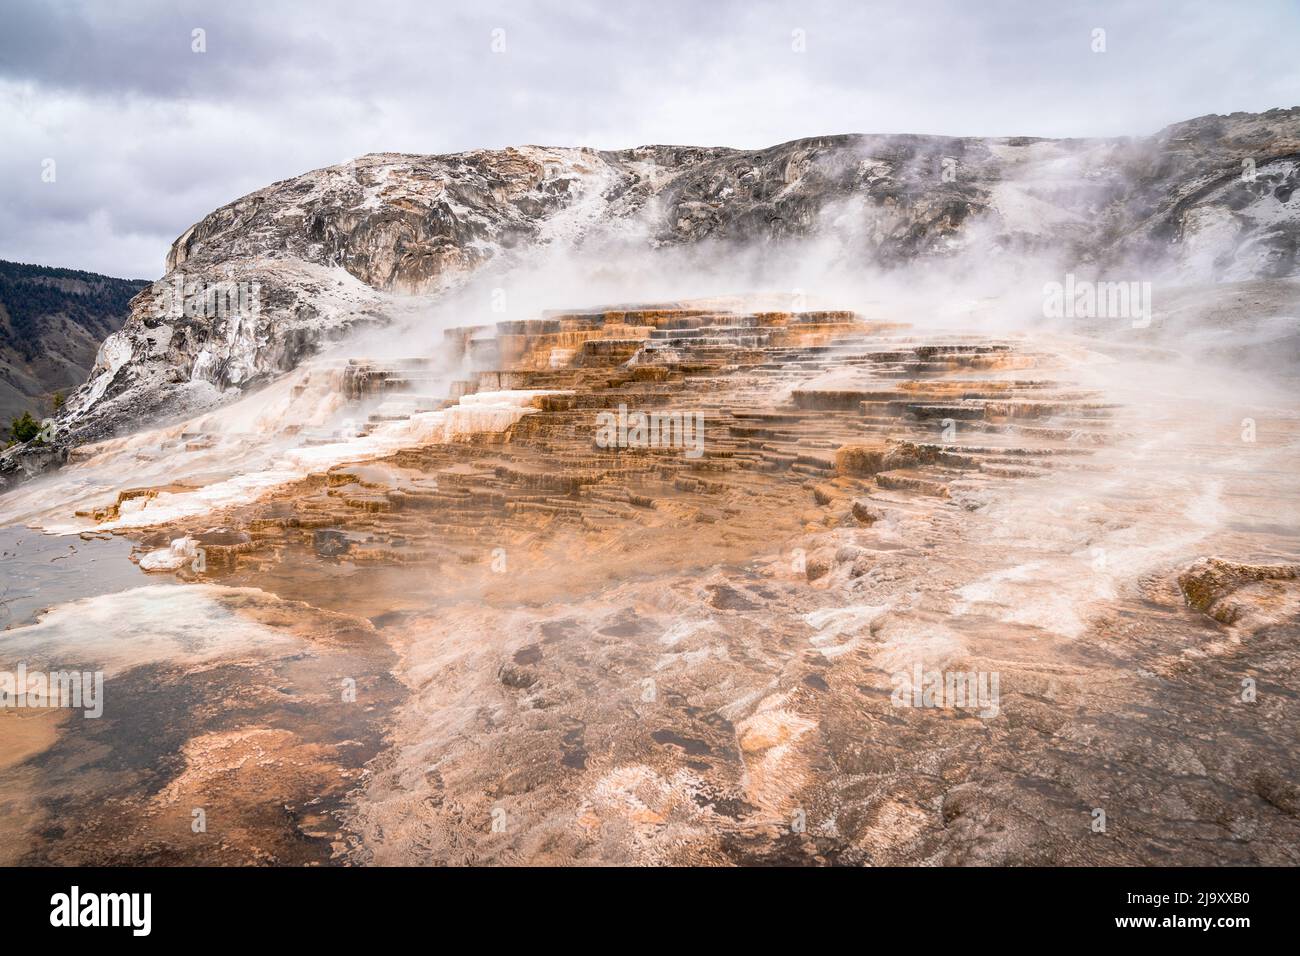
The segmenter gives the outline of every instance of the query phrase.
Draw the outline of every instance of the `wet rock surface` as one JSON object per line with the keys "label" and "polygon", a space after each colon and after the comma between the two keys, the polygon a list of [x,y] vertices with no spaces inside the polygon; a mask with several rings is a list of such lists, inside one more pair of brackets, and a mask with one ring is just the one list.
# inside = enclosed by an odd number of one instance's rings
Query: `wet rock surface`
{"label": "wet rock surface", "polygon": [[101,714],[45,706],[3,710],[4,744],[0,748],[0,786],[6,798],[0,813],[0,858],[8,865],[312,865],[332,862],[348,849],[341,815],[347,795],[364,777],[364,765],[377,753],[398,687],[388,672],[393,655],[369,622],[280,601],[258,590],[169,585],[138,589],[64,605],[34,625],[4,632],[3,666],[11,672],[19,660],[32,669],[103,671]]}
{"label": "wet rock surface", "polygon": [[[925,331],[839,312],[757,312],[706,303],[555,312],[535,321],[448,334],[446,347],[471,359],[472,377],[454,384],[447,404],[506,387],[528,396],[527,412],[505,427],[330,466],[245,502],[150,531],[163,541],[209,533],[238,546],[229,564],[176,571],[181,580],[262,591],[356,621],[401,684],[361,786],[344,797],[334,852],[349,863],[1296,864],[1298,643],[1294,442],[1300,418],[1285,402],[1254,409],[1260,440],[1243,446],[1235,428],[1162,383],[1160,361],[1118,374],[1096,343]],[[254,746],[291,755],[331,725],[309,709],[287,739],[272,707],[232,739],[217,725],[171,745],[195,765],[223,767]],[[421,361],[356,361],[339,382],[353,400],[385,395],[365,430],[423,413]],[[242,862],[298,862],[304,857],[252,852],[293,832],[293,822],[253,813],[269,803],[252,777],[236,798],[250,835],[232,854]],[[659,441],[642,440],[634,413],[659,413]],[[105,845],[136,853],[136,831],[120,830]],[[212,779],[194,773],[183,786],[206,793]],[[702,415],[701,442],[685,430]]]}

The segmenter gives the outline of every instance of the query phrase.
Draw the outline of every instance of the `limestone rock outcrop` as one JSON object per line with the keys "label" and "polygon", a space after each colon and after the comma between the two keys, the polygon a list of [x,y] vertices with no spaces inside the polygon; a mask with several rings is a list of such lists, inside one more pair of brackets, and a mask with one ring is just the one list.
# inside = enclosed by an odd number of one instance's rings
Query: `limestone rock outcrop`
{"label": "limestone rock outcrop", "polygon": [[[403,308],[396,295],[444,295],[489,267],[503,270],[540,249],[618,242],[645,250],[705,243],[738,246],[777,244],[828,236],[848,264],[886,268],[978,248],[982,253],[1047,255],[1085,271],[1136,262],[1199,282],[1294,275],[1300,270],[1300,108],[1196,118],[1143,138],[1064,140],[896,135],[839,135],[798,140],[765,149],[652,146],[617,151],[524,147],[446,155],[374,154],[276,183],[222,207],[187,229],[172,246],[161,283],[137,297],[126,325],[103,344],[89,381],[70,399],[57,424],[55,443],[66,448],[220,402],[234,392],[265,382],[356,327],[390,321]],[[213,313],[192,306],[212,289],[255,289],[256,308]],[[0,459],[0,476],[19,471],[26,453],[20,449]],[[182,289],[182,303],[159,303],[171,289]]]}

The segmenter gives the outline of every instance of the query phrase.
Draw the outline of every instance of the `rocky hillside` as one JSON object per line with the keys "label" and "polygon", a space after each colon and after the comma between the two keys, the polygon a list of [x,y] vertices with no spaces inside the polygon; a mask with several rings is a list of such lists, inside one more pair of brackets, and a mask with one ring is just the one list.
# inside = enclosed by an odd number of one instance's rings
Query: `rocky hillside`
{"label": "rocky hillside", "polygon": [[[619,241],[650,249],[706,243],[779,244],[828,235],[855,266],[892,266],[967,252],[1050,256],[1072,271],[1100,273],[1125,264],[1201,282],[1295,275],[1300,266],[1300,108],[1196,118],[1147,137],[1100,140],[843,135],[804,139],[757,151],[722,148],[654,146],[618,151],[526,147],[438,156],[379,153],[273,184],[216,210],[175,240],[162,285],[135,299],[129,322],[103,344],[90,380],[73,397],[61,422],[65,444],[92,440],[164,414],[182,413],[274,376],[354,327],[390,320],[396,294],[441,295],[486,270],[508,268],[541,248]],[[224,311],[205,308],[214,292],[243,305]]]}
{"label": "rocky hillside", "polygon": [[[530,245],[573,238],[638,217],[652,244],[697,242],[706,238],[747,242],[802,237],[815,233],[833,211],[838,226],[846,219],[836,204],[848,204],[864,261],[897,262],[960,249],[969,224],[979,221],[1005,246],[1061,248],[1085,263],[1143,250],[1162,254],[1210,279],[1292,274],[1298,268],[1296,207],[1290,204],[1300,162],[1300,108],[1256,115],[1210,116],[1178,124],[1151,138],[1116,140],[971,139],[913,136],[833,136],[800,140],[753,152],[719,148],[646,147],[618,152],[530,147],[442,156],[376,154],[270,186],[214,212],[177,239],[168,257],[168,270],[197,270],[261,256],[339,267],[373,288],[409,292],[441,291],[489,261]],[[1242,177],[1244,159],[1253,163],[1254,181]],[[1215,243],[1215,256],[1203,262],[1204,244]]]}
{"label": "rocky hillside", "polygon": [[130,300],[148,284],[142,280],[124,280],[86,272],[0,261],[0,435],[6,435],[11,417],[29,410],[36,418],[50,414],[55,393],[71,394],[86,381],[101,341],[121,327],[130,313]]}

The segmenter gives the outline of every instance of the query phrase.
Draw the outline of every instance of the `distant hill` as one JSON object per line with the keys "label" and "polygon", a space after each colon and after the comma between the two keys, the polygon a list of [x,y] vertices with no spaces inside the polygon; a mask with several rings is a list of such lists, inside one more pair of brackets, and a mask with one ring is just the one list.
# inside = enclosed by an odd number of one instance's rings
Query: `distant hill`
{"label": "distant hill", "polygon": [[130,311],[129,301],[150,283],[145,280],[125,280],[77,270],[22,264],[0,260],[0,437],[7,438],[11,418],[29,410],[37,419],[51,414],[53,394],[60,391],[68,396],[87,379],[101,341],[121,327]]}

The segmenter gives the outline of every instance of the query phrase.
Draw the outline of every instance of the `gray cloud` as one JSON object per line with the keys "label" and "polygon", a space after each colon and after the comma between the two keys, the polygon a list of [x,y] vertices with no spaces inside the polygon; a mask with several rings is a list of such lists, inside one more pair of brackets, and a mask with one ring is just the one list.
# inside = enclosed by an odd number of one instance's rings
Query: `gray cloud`
{"label": "gray cloud", "polygon": [[[659,141],[755,147],[827,132],[880,132],[1069,136],[1143,134],[1194,115],[1300,104],[1300,69],[1293,54],[1300,14],[1292,3],[1070,3],[1053,10],[1036,0],[858,3],[538,2],[206,2],[95,3],[6,0],[0,4],[0,175],[5,183],[0,215],[0,257],[65,265],[130,276],[157,277],[168,242],[206,212],[266,183],[371,151],[442,152],[525,143],[615,148]],[[1106,29],[1106,53],[1090,50],[1092,29]],[[206,53],[191,52],[191,32],[206,30]],[[44,159],[57,161],[56,182],[40,179]],[[492,52],[492,30],[504,30],[505,53]],[[805,52],[795,52],[795,30],[805,38]]]}

